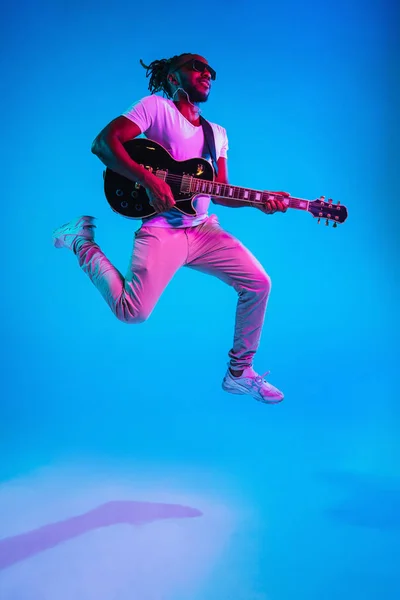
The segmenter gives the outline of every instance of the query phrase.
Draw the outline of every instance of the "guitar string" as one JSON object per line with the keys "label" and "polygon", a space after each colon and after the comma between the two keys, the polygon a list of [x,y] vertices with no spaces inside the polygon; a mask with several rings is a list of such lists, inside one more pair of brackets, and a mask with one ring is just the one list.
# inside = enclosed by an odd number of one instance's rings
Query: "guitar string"
{"label": "guitar string", "polygon": [[[266,191],[260,192],[257,190],[253,190],[262,194],[266,194],[286,198],[289,202],[288,208],[297,208],[308,211],[316,217],[332,220],[336,220],[331,217],[328,217],[327,214],[314,214],[308,207],[310,204],[314,206],[314,202],[319,202],[319,200],[311,201],[305,199],[301,199],[290,197],[282,197],[279,193]],[[247,199],[237,198],[233,196],[220,196],[223,198],[237,200],[241,202],[253,205],[258,204],[263,204],[264,201]],[[330,205],[324,201],[324,205],[315,206],[320,208],[322,212],[327,209],[341,212],[343,207],[344,206]],[[212,193],[199,191],[197,192],[190,189],[189,193],[193,192],[193,195],[201,194],[214,196]],[[190,200],[190,198],[182,199],[177,198],[175,202],[186,202]],[[238,190],[238,186],[231,186],[228,184],[219,184],[237,188]],[[306,203],[307,207],[302,207],[301,204],[303,204]],[[239,188],[240,189],[250,189],[248,188]],[[206,180],[200,180],[202,181],[209,182]],[[175,176],[179,179],[180,176]]]}
{"label": "guitar string", "polygon": [[[246,188],[225,183],[221,183],[213,181],[200,179],[194,179],[194,182],[208,185],[225,187],[237,190],[242,190],[260,194],[262,195],[267,194],[278,197],[285,198],[285,196],[283,196],[277,192],[273,192],[266,190],[259,190],[251,188]],[[184,176],[180,175],[168,174],[165,178],[174,183],[181,183]],[[221,196],[229,199],[241,200],[239,201],[252,204],[257,202],[262,203],[262,201],[241,198],[237,198],[233,195]],[[301,198],[296,198],[289,196],[288,200],[298,204],[305,203],[310,203],[315,202]],[[212,192],[209,192],[205,190],[194,190],[190,189],[188,193],[200,193],[213,196]],[[320,208],[324,207],[332,209],[340,209],[341,207],[334,204],[330,205],[325,201],[323,206],[322,204]],[[320,200],[315,200],[316,202],[320,202]],[[216,194],[217,198],[218,194]]]}
{"label": "guitar string", "polygon": [[[276,192],[270,192],[267,190],[259,190],[251,188],[247,188],[226,183],[222,183],[214,181],[201,179],[194,179],[194,182],[208,185],[226,187],[236,190],[241,190],[263,194],[267,193],[273,195],[279,196],[280,194]],[[171,174],[168,174],[166,179],[174,183],[178,183],[181,182],[184,176]],[[207,191],[202,193],[208,193]],[[307,199],[302,201],[308,201]],[[193,189],[189,191],[194,191]],[[201,190],[198,191],[201,192]]]}
{"label": "guitar string", "polygon": [[[276,197],[285,198],[289,201],[289,208],[303,208],[303,210],[308,210],[308,207],[301,207],[301,204],[307,203],[307,205],[313,204],[315,202],[322,202],[319,200],[311,201],[307,199],[283,196],[277,192],[273,192],[266,190],[260,190],[222,183],[209,180],[197,179],[190,176],[192,180],[190,187],[193,181],[199,184],[204,184],[214,186],[218,186],[240,191],[246,191],[264,196],[266,194]],[[214,194],[205,190],[195,190],[189,189],[189,193],[198,194],[202,194],[229,199],[237,200],[246,204],[263,204],[263,200],[254,199],[238,198],[234,195],[226,195]],[[183,175],[167,174],[164,180],[168,179],[172,183],[182,183]],[[324,209],[337,210],[341,211],[342,207],[334,204],[329,205],[326,201],[320,205],[321,210]],[[178,197],[177,201],[188,201],[188,199],[179,199]],[[322,216],[326,219],[326,215],[319,215]],[[161,170],[156,171],[166,172]]]}

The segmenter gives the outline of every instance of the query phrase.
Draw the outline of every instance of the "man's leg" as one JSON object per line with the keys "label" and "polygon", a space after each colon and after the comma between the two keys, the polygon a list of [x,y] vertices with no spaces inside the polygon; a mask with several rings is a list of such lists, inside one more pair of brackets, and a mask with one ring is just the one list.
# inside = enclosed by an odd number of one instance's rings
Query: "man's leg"
{"label": "man's leg", "polygon": [[[243,245],[240,241],[220,227],[216,218],[212,216],[202,225],[190,231],[189,256],[187,262],[187,266],[215,276],[234,288],[238,294],[233,347],[229,352],[230,361],[229,365],[230,374],[240,378],[249,376],[262,386],[261,395],[257,385],[253,395],[263,402],[277,402],[283,398],[283,394],[260,378],[252,369],[253,358],[259,346],[271,284],[269,277],[260,263]],[[235,391],[228,389],[234,393],[251,393],[248,391]]]}
{"label": "man's leg", "polygon": [[106,301],[117,318],[126,323],[141,323],[149,317],[158,299],[178,268],[184,264],[187,254],[187,239],[183,230],[177,229],[144,226],[136,232],[132,256],[125,279],[121,274],[110,262],[100,248],[94,241],[93,218],[82,217],[60,228],[53,233],[54,244],[58,247],[68,247],[76,254],[79,264]]}

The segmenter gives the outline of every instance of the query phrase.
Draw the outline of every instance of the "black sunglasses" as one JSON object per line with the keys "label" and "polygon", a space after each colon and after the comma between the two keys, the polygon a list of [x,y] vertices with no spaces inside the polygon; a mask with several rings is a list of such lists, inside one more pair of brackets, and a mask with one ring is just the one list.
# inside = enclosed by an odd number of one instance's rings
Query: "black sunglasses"
{"label": "black sunglasses", "polygon": [[212,80],[215,81],[216,79],[216,71],[207,64],[197,59],[194,59],[189,61],[183,65],[181,66],[188,66],[190,63],[193,70],[199,72],[203,74],[206,70],[209,71]]}

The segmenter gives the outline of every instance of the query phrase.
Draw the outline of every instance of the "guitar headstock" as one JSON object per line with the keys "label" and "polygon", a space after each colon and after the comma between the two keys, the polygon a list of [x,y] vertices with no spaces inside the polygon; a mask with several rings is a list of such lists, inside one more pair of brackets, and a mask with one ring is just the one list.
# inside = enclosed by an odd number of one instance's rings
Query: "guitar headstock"
{"label": "guitar headstock", "polygon": [[334,223],[333,227],[337,227],[337,223],[342,223],[346,220],[348,215],[347,208],[339,202],[334,205],[332,199],[329,199],[326,203],[324,195],[317,200],[309,202],[308,210],[316,219],[317,217],[319,223],[321,219],[325,219],[325,225],[329,225],[329,221],[333,221]]}

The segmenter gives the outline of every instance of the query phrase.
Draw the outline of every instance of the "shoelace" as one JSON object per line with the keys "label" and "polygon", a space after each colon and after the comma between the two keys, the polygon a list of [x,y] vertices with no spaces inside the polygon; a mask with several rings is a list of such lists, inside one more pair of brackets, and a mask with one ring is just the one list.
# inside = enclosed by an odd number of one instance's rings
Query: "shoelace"
{"label": "shoelace", "polygon": [[255,377],[255,382],[259,385],[261,386],[264,381],[264,377],[268,375],[269,375],[270,371],[266,371],[263,375],[259,375]]}

